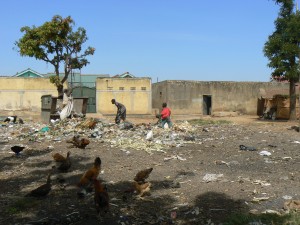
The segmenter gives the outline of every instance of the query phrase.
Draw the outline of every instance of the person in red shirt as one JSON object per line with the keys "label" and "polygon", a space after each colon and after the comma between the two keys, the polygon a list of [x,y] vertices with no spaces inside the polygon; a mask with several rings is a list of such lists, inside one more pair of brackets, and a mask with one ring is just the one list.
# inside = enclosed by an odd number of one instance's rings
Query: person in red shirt
{"label": "person in red shirt", "polygon": [[171,110],[167,107],[167,103],[163,103],[162,106],[163,108],[161,112],[161,117],[162,127],[164,128],[165,123],[167,123],[169,128],[172,127],[172,123],[170,118],[171,114]]}

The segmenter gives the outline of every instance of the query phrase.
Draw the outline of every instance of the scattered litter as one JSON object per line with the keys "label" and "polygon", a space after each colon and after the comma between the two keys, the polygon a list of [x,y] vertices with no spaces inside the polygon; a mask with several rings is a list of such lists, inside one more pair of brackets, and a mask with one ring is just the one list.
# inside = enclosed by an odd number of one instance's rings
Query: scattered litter
{"label": "scattered litter", "polygon": [[151,130],[147,133],[146,140],[151,141],[153,138],[153,131]]}
{"label": "scattered litter", "polygon": [[266,181],[256,180],[251,183],[256,184],[258,184],[262,186],[270,186],[271,184]]}
{"label": "scattered litter", "polygon": [[204,175],[206,176],[203,177],[203,181],[207,183],[209,182],[213,182],[218,180],[219,178],[223,177],[223,174],[208,174],[210,173]]}
{"label": "scattered litter", "polygon": [[177,159],[183,161],[187,160],[185,159],[187,158],[183,158],[177,155],[175,156],[173,156],[164,158],[164,161],[168,161],[173,159]]}
{"label": "scattered litter", "polygon": [[300,200],[289,200],[285,202],[284,205],[284,209],[287,210],[300,210]]}
{"label": "scattered litter", "polygon": [[286,200],[291,200],[292,198],[292,196],[286,195],[282,196],[282,198]]}
{"label": "scattered litter", "polygon": [[294,141],[291,143],[295,143],[300,144],[300,141]]}
{"label": "scattered litter", "polygon": [[269,197],[255,197],[250,201],[256,203],[261,201],[265,201],[269,199]]}
{"label": "scattered litter", "polygon": [[256,151],[256,148],[254,147],[242,145],[239,146],[240,150],[249,151]]}
{"label": "scattered litter", "polygon": [[259,153],[261,156],[269,156],[272,154],[268,151],[264,151],[266,150],[262,151]]}

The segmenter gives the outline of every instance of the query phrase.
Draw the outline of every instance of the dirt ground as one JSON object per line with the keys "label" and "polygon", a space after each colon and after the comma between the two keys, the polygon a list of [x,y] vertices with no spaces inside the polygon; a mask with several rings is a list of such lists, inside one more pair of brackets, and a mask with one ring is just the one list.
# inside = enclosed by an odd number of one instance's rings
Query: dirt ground
{"label": "dirt ground", "polygon": [[[118,140],[127,135],[132,137],[132,143],[139,144],[140,139],[135,139],[135,132],[148,132],[149,127],[139,123],[154,123],[154,118],[129,118],[138,127],[134,130],[121,130],[114,126],[107,130],[103,129],[103,136],[99,138],[90,138],[91,142],[86,149],[70,148],[64,133],[58,132],[51,138],[41,135],[39,140],[31,140],[29,136],[24,135],[30,127],[35,127],[37,121],[31,118],[26,121],[24,125],[2,126],[0,132],[2,140],[8,135],[13,138],[0,142],[0,188],[0,224],[120,224],[124,225],[141,224],[197,224],[204,225],[221,224],[230,216],[236,213],[261,213],[267,210],[283,211],[284,202],[290,199],[299,200],[300,142],[300,134],[290,127],[299,124],[286,121],[271,121],[261,120],[255,116],[209,117],[200,118],[216,123],[201,123],[191,125],[194,130],[181,132],[176,138],[183,140],[178,144],[166,146],[162,151],[148,152],[144,150],[113,145],[112,139]],[[77,197],[77,184],[82,174],[91,167],[96,156],[102,159],[102,171],[99,178],[107,185],[110,198],[110,211],[98,217],[93,200],[93,191],[82,199]],[[68,173],[55,172],[52,176],[52,191],[42,199],[23,197],[31,190],[46,182],[47,174],[54,163],[51,154],[58,151],[64,155],[69,151],[71,152],[72,165]],[[153,171],[147,180],[152,184],[150,194],[140,199],[133,193],[123,192],[131,187],[133,179],[138,170],[153,167]],[[10,151],[11,145],[27,145],[19,157]],[[169,135],[179,133],[174,129],[166,131],[161,135],[154,133],[154,140],[162,140]],[[177,116],[173,119],[174,124],[180,124],[188,118]],[[240,145],[255,148],[254,152],[240,149]],[[261,155],[262,150],[272,155]],[[229,123],[217,122],[221,120],[231,121]],[[81,136],[87,136],[83,130]]]}

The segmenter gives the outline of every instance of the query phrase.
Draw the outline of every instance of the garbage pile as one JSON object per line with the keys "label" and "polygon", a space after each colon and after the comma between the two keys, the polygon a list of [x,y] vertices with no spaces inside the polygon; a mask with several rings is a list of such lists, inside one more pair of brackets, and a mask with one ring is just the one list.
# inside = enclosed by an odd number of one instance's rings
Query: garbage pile
{"label": "garbage pile", "polygon": [[22,123],[6,122],[0,122],[1,126],[0,135],[0,142],[5,143],[12,140],[23,141],[42,142],[46,140],[51,141],[65,141],[76,135],[80,135],[85,136],[96,141],[110,143],[111,147],[119,147],[123,150],[133,149],[138,150],[143,150],[151,154],[156,151],[163,152],[172,147],[181,147],[188,143],[201,143],[201,137],[197,136],[197,126],[192,126],[189,122],[185,121],[177,123],[171,128],[165,129],[160,127],[156,124],[147,124],[143,123],[139,124],[134,124],[127,121],[118,125],[111,123],[105,119],[85,118],[78,117],[80,118],[74,118],[62,120],[51,120],[49,124],[26,122]]}

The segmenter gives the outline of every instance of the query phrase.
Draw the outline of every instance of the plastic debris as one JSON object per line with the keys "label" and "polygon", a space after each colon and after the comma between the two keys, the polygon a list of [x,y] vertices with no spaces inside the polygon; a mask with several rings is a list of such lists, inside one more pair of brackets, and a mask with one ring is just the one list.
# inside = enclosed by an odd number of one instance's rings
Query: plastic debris
{"label": "plastic debris", "polygon": [[266,150],[262,151],[259,153],[261,156],[269,156],[272,154],[268,151],[264,151]]}
{"label": "plastic debris", "polygon": [[240,150],[249,151],[256,151],[256,148],[254,147],[242,145],[239,146]]}
{"label": "plastic debris", "polygon": [[208,173],[203,177],[203,181],[207,183],[209,182],[213,182],[219,180],[219,178],[223,177],[223,174],[210,174]]}

